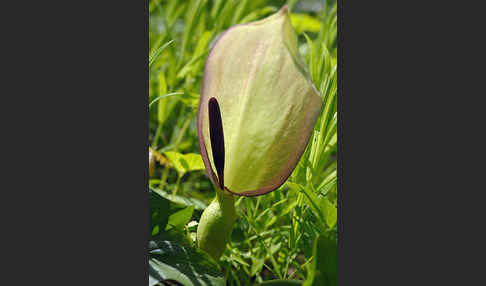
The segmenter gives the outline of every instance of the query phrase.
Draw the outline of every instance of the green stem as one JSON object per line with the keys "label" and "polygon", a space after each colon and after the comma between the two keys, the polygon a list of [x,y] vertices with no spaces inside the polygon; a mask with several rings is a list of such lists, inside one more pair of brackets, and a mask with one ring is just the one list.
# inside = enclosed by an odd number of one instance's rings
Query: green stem
{"label": "green stem", "polygon": [[162,175],[159,185],[159,188],[162,189],[162,187],[166,184],[168,175],[169,173],[169,168],[165,167],[163,172]]}
{"label": "green stem", "polygon": [[172,193],[173,199],[177,193],[178,190],[180,185],[181,177],[184,176],[178,173],[178,176],[176,181],[175,188],[174,188]]}
{"label": "green stem", "polygon": [[157,128],[156,133],[154,137],[152,147],[153,149],[157,149],[157,146],[159,138],[162,128],[162,124],[159,123],[158,127]]}
{"label": "green stem", "polygon": [[184,124],[181,130],[179,135],[176,140],[174,144],[174,145],[176,149],[182,140],[184,136],[187,131],[192,120],[192,116],[190,116],[184,123]]}
{"label": "green stem", "polygon": [[216,188],[216,197],[208,207],[204,210],[199,223],[197,231],[197,243],[198,247],[206,252],[217,261],[224,251],[228,240],[236,220],[236,213],[234,205],[234,197],[226,191]]}

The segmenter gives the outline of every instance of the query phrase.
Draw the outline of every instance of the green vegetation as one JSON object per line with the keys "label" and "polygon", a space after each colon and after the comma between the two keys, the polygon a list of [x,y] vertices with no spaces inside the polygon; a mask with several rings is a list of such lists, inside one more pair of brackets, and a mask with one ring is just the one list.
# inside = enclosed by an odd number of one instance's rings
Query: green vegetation
{"label": "green vegetation", "polygon": [[[150,19],[149,24],[149,114],[150,168],[151,240],[149,244],[149,285],[256,285],[268,280],[284,280],[265,285],[336,285],[337,205],[336,167],[337,137],[336,93],[337,87],[337,49],[336,4],[318,1],[220,0],[154,0],[149,2]],[[278,11],[285,3],[289,7],[292,24],[299,35],[299,49],[306,62],[309,73],[322,98],[322,110],[307,148],[289,179],[277,190],[258,197],[234,197],[237,219],[229,241],[218,262],[196,247],[196,229],[202,213],[215,196],[215,191],[205,172],[198,143],[196,118],[204,66],[209,49],[219,34],[233,25],[262,19]]]}

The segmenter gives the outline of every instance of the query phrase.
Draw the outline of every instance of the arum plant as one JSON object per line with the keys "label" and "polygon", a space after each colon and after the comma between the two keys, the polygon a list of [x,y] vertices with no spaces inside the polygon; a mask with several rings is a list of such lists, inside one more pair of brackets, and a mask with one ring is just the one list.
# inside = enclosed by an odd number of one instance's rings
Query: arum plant
{"label": "arum plant", "polygon": [[298,51],[298,42],[297,35],[291,24],[287,9],[285,5],[279,12],[259,21],[233,26],[219,37],[209,53],[204,70],[198,114],[198,135],[202,158],[207,172],[216,190],[216,197],[203,213],[197,229],[197,245],[218,260],[222,254],[236,218],[234,203],[234,196],[257,196],[273,191],[285,182],[297,164],[306,147],[321,109],[322,100],[312,82]]}

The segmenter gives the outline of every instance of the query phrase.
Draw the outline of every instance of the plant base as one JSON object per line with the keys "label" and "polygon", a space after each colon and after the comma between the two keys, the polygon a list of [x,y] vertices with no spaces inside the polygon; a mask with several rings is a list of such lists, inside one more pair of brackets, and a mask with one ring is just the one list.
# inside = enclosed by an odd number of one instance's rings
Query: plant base
{"label": "plant base", "polygon": [[198,247],[206,252],[216,260],[218,260],[224,251],[229,237],[233,228],[237,216],[236,215],[234,204],[234,196],[228,193],[228,192],[217,189],[216,192],[216,197],[208,207],[204,210],[199,223],[197,231],[197,243]]}

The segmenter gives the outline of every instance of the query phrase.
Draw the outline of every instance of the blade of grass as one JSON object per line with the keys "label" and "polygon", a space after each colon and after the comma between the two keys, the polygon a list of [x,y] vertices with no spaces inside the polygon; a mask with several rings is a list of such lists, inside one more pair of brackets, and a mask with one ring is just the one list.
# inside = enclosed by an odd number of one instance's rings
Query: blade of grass
{"label": "blade of grass", "polygon": [[149,69],[150,69],[152,65],[164,49],[171,44],[174,40],[170,40],[170,41],[166,43],[160,47],[153,53],[152,54],[149,58]]}
{"label": "blade of grass", "polygon": [[173,93],[165,94],[157,97],[149,103],[149,110],[151,106],[156,102],[166,97],[177,95],[181,95],[185,93],[182,92],[175,92]]}

